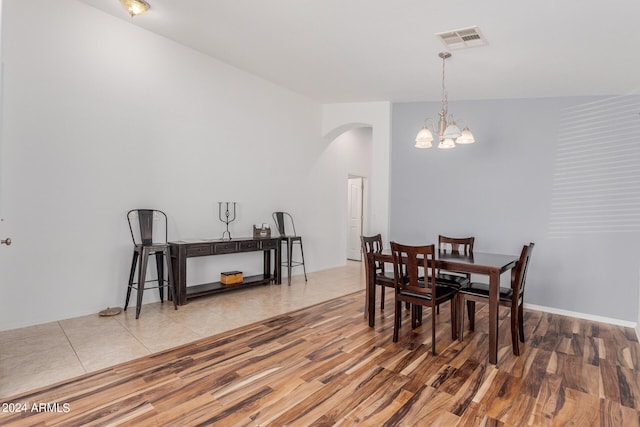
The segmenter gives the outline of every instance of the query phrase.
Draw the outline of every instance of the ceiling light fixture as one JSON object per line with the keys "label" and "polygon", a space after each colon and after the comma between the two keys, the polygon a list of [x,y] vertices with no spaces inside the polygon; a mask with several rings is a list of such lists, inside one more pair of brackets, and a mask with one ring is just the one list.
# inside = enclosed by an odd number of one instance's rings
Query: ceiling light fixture
{"label": "ceiling light fixture", "polygon": [[142,0],[120,0],[121,5],[125,8],[132,17],[143,13],[147,11],[150,7],[150,6],[146,1]]}
{"label": "ceiling light fixture", "polygon": [[[445,149],[454,148],[456,143],[461,144],[468,144],[476,142],[473,136],[467,125],[461,132],[456,124],[452,115],[448,115],[448,107],[447,94],[445,84],[445,61],[452,56],[450,52],[440,52],[439,56],[442,60],[442,107],[439,113],[437,133],[439,143],[437,148]],[[433,134],[435,131],[433,128],[433,122],[431,118],[427,118],[424,125],[417,135],[415,141],[415,148],[430,148],[434,139]],[[431,129],[428,128],[431,123]]]}

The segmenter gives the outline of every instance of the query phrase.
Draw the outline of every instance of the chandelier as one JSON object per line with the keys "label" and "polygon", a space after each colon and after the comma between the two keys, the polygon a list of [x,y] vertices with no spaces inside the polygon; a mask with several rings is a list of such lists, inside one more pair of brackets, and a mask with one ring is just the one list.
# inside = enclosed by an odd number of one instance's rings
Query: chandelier
{"label": "chandelier", "polygon": [[121,5],[127,10],[132,17],[143,13],[147,11],[150,7],[150,6],[146,1],[142,0],[120,0]]}
{"label": "chandelier", "polygon": [[[442,105],[439,114],[437,132],[438,141],[438,148],[445,149],[454,148],[456,144],[470,144],[476,142],[473,136],[467,125],[461,132],[456,124],[452,115],[448,115],[448,107],[447,94],[445,86],[445,65],[446,59],[450,58],[452,54],[448,52],[440,52],[439,56],[442,60]],[[433,135],[436,131],[433,127],[433,122],[431,118],[427,118],[424,125],[417,135],[415,141],[415,148],[430,148],[434,139]]]}

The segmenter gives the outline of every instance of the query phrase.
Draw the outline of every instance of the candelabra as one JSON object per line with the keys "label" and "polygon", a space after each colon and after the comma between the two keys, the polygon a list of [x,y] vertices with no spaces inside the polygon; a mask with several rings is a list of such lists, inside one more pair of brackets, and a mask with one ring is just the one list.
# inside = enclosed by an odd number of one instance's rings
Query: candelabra
{"label": "candelabra", "polygon": [[[228,240],[231,240],[231,235],[229,229],[229,224],[236,219],[236,202],[222,202],[218,202],[219,208],[219,217],[220,221],[226,224],[226,231],[223,232],[222,239],[225,240],[225,233],[228,237]],[[226,208],[224,214],[224,219],[223,216],[222,207],[222,203],[226,203]],[[229,208],[231,203],[232,203],[232,213]]]}

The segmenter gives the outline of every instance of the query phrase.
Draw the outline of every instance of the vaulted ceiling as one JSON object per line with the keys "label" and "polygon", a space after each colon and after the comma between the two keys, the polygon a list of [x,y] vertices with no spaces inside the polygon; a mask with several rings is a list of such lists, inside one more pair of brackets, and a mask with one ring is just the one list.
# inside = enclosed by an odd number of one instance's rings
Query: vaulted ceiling
{"label": "vaulted ceiling", "polygon": [[[392,0],[148,0],[152,7],[146,14],[131,18],[116,0],[79,0],[115,17],[173,40],[229,64],[323,103],[339,102],[440,100],[442,68],[439,51],[448,50],[454,55],[447,63],[446,76],[449,100],[591,95],[608,95],[640,93],[640,2],[636,0],[573,0],[551,1],[458,0],[454,1]],[[487,41],[488,45],[461,50],[449,50],[435,34],[477,25]]]}

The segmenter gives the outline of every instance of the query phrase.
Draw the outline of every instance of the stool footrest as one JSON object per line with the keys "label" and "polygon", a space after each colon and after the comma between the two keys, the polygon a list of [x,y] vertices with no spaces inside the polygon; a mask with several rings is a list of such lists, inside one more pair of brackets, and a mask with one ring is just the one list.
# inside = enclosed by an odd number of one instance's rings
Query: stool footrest
{"label": "stool footrest", "polygon": [[[293,267],[296,266],[304,265],[304,262],[300,261],[292,261],[290,264]],[[288,263],[284,262],[286,263],[282,263],[282,266],[286,266],[290,265]]]}

